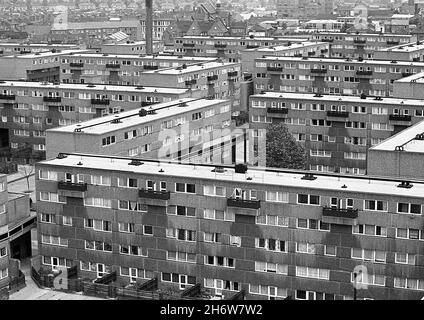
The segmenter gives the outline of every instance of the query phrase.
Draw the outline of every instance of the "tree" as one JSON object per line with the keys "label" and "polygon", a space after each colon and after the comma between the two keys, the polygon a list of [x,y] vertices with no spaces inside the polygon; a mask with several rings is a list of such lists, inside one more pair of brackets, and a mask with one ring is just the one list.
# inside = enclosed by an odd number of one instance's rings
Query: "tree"
{"label": "tree", "polygon": [[303,147],[297,143],[293,136],[289,133],[287,126],[282,122],[279,123],[268,125],[266,136],[266,166],[271,167],[293,169],[307,169],[308,161],[308,157]]}
{"label": "tree", "polygon": [[33,176],[34,170],[35,168],[33,164],[29,164],[31,165],[23,165],[21,166],[22,170],[22,172],[26,180],[27,184],[27,190],[30,191],[30,184],[29,179],[32,174]]}

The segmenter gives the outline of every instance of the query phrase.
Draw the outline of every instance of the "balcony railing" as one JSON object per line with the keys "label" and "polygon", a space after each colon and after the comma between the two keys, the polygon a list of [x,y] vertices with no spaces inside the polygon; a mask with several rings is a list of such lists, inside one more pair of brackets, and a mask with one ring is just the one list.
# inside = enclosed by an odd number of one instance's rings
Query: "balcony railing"
{"label": "balcony railing", "polygon": [[356,75],[361,76],[372,76],[373,74],[373,72],[369,70],[358,70],[356,73]]}
{"label": "balcony railing", "polygon": [[98,105],[108,105],[110,104],[110,100],[108,99],[91,99],[91,104]]}
{"label": "balcony railing", "polygon": [[236,71],[229,71],[228,73],[228,77],[236,77],[238,74],[238,72]]}
{"label": "balcony railing", "polygon": [[267,71],[272,72],[281,72],[283,71],[283,67],[277,67],[271,66],[267,66]]}
{"label": "balcony railing", "polygon": [[210,75],[212,76],[207,76],[207,81],[209,82],[214,81],[218,79],[218,75]]}
{"label": "balcony railing", "polygon": [[151,101],[142,101],[141,103],[141,107],[143,107],[155,104],[155,102]]}
{"label": "balcony railing", "polygon": [[248,49],[252,49],[257,48],[260,46],[258,45],[252,45],[248,44],[246,47]]}
{"label": "balcony railing", "polygon": [[143,68],[145,70],[157,70],[159,67],[160,66],[154,65],[144,65]]}
{"label": "balcony railing", "polygon": [[356,44],[365,44],[366,42],[366,40],[362,39],[355,39],[354,42]]}
{"label": "balcony railing", "polygon": [[333,39],[320,39],[321,42],[332,42],[335,40]]}
{"label": "balcony railing", "polygon": [[342,208],[330,207],[325,206],[324,208],[323,206],[323,216],[346,218],[354,219],[358,218],[358,209],[346,209]]}
{"label": "balcony railing", "polygon": [[191,79],[193,80],[187,80],[185,81],[185,85],[188,86],[194,85],[198,82],[197,81],[196,79]]}
{"label": "balcony railing", "polygon": [[327,69],[319,68],[314,68],[310,70],[312,72],[310,73],[318,74],[327,73]]}
{"label": "balcony railing", "polygon": [[231,198],[227,198],[227,206],[229,207],[233,207],[251,209],[258,209],[261,207],[260,202],[260,200],[248,200]]}
{"label": "balcony railing", "polygon": [[83,192],[87,191],[87,184],[85,183],[75,183],[69,182],[62,181],[58,182],[58,189],[63,190],[74,191],[78,191]]}
{"label": "balcony railing", "polygon": [[185,43],[184,42],[183,47],[188,47],[192,48],[196,46],[195,45],[194,43]]}
{"label": "balcony railing", "polygon": [[215,44],[214,47],[217,48],[225,48],[228,46],[225,44]]}
{"label": "balcony railing", "polygon": [[170,198],[170,191],[156,191],[152,190],[140,189],[139,192],[139,197],[142,198],[154,199],[163,200],[169,200]]}
{"label": "balcony railing", "polygon": [[76,67],[80,68],[84,67],[84,63],[80,63],[72,62],[70,63],[70,67]]}
{"label": "balcony railing", "polygon": [[15,100],[15,95],[7,94],[0,94],[0,99],[3,100]]}
{"label": "balcony railing", "polygon": [[412,117],[409,115],[404,115],[390,114],[389,116],[389,120],[396,121],[409,121],[407,122],[411,121]]}
{"label": "balcony railing", "polygon": [[120,68],[120,64],[106,64],[106,68]]}
{"label": "balcony railing", "polygon": [[385,42],[389,45],[399,45],[400,43],[400,41],[395,41],[389,40]]}
{"label": "balcony railing", "polygon": [[327,116],[330,117],[334,117],[345,118],[349,117],[349,112],[345,111],[327,111]]}
{"label": "balcony railing", "polygon": [[61,97],[54,97],[44,96],[43,99],[44,102],[61,102]]}
{"label": "balcony railing", "polygon": [[288,114],[288,108],[278,108],[268,107],[267,109],[267,113],[271,113],[284,114]]}

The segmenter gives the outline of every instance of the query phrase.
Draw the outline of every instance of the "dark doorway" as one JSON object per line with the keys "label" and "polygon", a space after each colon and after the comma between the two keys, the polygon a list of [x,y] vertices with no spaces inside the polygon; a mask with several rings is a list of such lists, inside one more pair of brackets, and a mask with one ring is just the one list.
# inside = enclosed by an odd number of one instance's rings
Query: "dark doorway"
{"label": "dark doorway", "polygon": [[10,242],[11,258],[16,259],[22,260],[28,257],[31,257],[32,252],[31,251],[31,232],[29,231],[15,239]]}
{"label": "dark doorway", "polygon": [[5,148],[9,147],[9,129],[0,128],[0,148]]}

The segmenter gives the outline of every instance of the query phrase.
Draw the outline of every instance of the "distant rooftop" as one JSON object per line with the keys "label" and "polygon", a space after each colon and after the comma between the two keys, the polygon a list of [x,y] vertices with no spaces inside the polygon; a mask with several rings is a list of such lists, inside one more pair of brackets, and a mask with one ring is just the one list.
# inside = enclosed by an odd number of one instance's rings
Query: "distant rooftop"
{"label": "distant rooftop", "polygon": [[424,83],[424,72],[420,72],[420,73],[413,74],[413,75],[396,80],[395,82],[400,83],[411,83],[409,82],[416,83]]}
{"label": "distant rooftop", "polygon": [[36,53],[31,53],[19,55],[14,56],[16,55],[11,54],[6,56],[3,56],[2,59],[9,59],[13,58],[22,59],[35,59],[52,57],[56,56],[60,56],[66,54],[78,53],[89,52],[89,50],[79,49],[71,50],[73,49],[70,50],[64,50],[52,52],[53,51],[48,51]]}
{"label": "distant rooftop", "polygon": [[424,50],[424,43],[416,44],[418,43],[407,43],[409,44],[404,44],[391,47],[378,50],[378,52],[413,52],[421,50]]}
{"label": "distant rooftop", "polygon": [[315,94],[297,93],[266,92],[262,94],[257,94],[249,96],[252,98],[262,98],[285,99],[293,99],[308,100],[312,100],[316,102],[323,101],[331,102],[356,103],[367,103],[380,105],[385,104],[392,104],[396,105],[401,104],[412,106],[424,106],[424,100],[416,99],[404,99],[400,98],[384,97],[383,96],[381,100],[377,100],[373,97],[367,97],[366,99],[362,99],[358,96],[349,96],[327,95],[322,95],[321,97],[317,97]]}
{"label": "distant rooftop", "polygon": [[[123,112],[116,115],[112,115],[93,119],[83,122],[66,126],[53,128],[47,131],[54,132],[74,132],[76,128],[87,134],[100,135],[111,132],[155,121],[160,119],[178,115],[199,109],[220,104],[228,100],[216,100],[199,99],[185,98],[168,102],[155,104],[145,108],[146,111],[155,111],[155,113],[143,116],[139,116],[139,111],[140,109]],[[111,124],[111,121],[119,119],[119,122]]]}
{"label": "distant rooftop", "polygon": [[[146,41],[142,40],[138,41],[132,41],[128,42],[124,41],[125,42],[111,43],[104,43],[100,45],[102,46],[130,46],[141,45],[145,45],[146,43]],[[153,43],[159,43],[162,41],[157,40],[154,40]]]}
{"label": "distant rooftop", "polygon": [[176,59],[184,61],[192,61],[196,62],[203,61],[214,61],[218,58],[210,57],[193,57],[173,55],[136,55],[126,54],[128,55],[120,54],[114,54],[94,53],[87,52],[85,53],[72,53],[72,57],[95,58],[123,58],[137,60],[137,59],[141,60],[145,59],[166,60],[176,60]]}
{"label": "distant rooftop", "polygon": [[23,88],[21,87],[32,88],[37,87],[41,89],[49,89],[53,91],[56,89],[67,90],[75,90],[79,91],[84,90],[99,91],[99,90],[119,92],[147,93],[170,94],[182,94],[190,90],[183,88],[165,88],[159,87],[137,86],[129,86],[107,85],[100,84],[96,85],[92,84],[81,84],[61,83],[57,84],[49,83],[37,82],[15,81],[5,81],[0,83],[0,88],[5,87],[9,89],[12,87]]}
{"label": "distant rooftop", "polygon": [[[401,147],[404,152],[409,152],[424,153],[424,121],[422,121],[408,128],[403,130],[395,135],[385,140],[381,143],[369,149],[371,150],[390,151],[396,151],[397,147]],[[422,139],[416,139],[418,135],[422,135]]]}
{"label": "distant rooftop", "polygon": [[241,36],[213,36],[215,37],[207,36],[189,36],[185,35],[187,36],[178,37],[176,38],[191,39],[216,40],[250,40],[255,41],[253,40],[270,41],[274,40],[276,41],[280,41],[303,42],[308,41],[308,36],[303,37],[296,35],[296,37],[261,37],[255,36],[257,37]]}
{"label": "distant rooftop", "polygon": [[172,75],[176,75],[186,73],[196,72],[202,70],[214,69],[215,68],[222,67],[239,66],[240,64],[241,63],[226,62],[210,61],[212,62],[207,62],[196,64],[186,66],[186,68],[180,68],[176,67],[166,68],[155,70],[153,70],[145,72],[147,74],[152,73],[157,74],[161,74],[165,75],[167,74]]}
{"label": "distant rooftop", "polygon": [[316,41],[307,41],[309,42],[296,43],[292,43],[289,45],[278,45],[265,47],[261,47],[249,49],[245,49],[246,52],[252,51],[265,52],[263,53],[269,52],[300,49],[311,46],[318,45],[325,45],[328,43]]}
{"label": "distant rooftop", "polygon": [[76,167],[77,163],[82,163],[77,167],[82,168],[123,172],[130,174],[145,174],[149,176],[153,173],[168,178],[172,177],[195,180],[196,179],[213,181],[217,183],[231,183],[235,187],[242,182],[256,187],[260,185],[269,186],[305,188],[309,190],[318,190],[336,192],[358,192],[391,196],[407,196],[424,198],[424,184],[415,182],[413,188],[398,188],[396,180],[385,180],[374,177],[356,177],[352,176],[313,174],[318,178],[314,180],[303,180],[304,173],[296,173],[286,170],[252,167],[245,173],[235,173],[234,169],[226,166],[224,174],[215,172],[215,166],[203,165],[181,164],[149,160],[142,160],[142,164],[137,166],[129,165],[131,158],[74,154],[65,157],[39,162],[41,164],[56,166],[63,170],[70,167]]}

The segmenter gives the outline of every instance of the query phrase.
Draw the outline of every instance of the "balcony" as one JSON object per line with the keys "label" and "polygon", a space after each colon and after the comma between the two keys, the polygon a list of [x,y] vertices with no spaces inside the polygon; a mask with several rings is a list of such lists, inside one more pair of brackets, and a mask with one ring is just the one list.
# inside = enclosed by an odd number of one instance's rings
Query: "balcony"
{"label": "balcony", "polygon": [[44,103],[45,102],[60,103],[61,101],[61,97],[54,97],[44,96],[43,99]]}
{"label": "balcony", "polygon": [[389,116],[389,120],[394,121],[404,121],[408,122],[411,121],[412,117],[409,115],[402,115],[394,114],[390,114]]}
{"label": "balcony", "polygon": [[108,105],[110,104],[110,100],[108,99],[91,99],[91,104],[96,105]]}
{"label": "balcony", "polygon": [[400,41],[397,41],[389,40],[385,42],[388,44],[386,45],[399,45],[400,43]]}
{"label": "balcony", "polygon": [[256,210],[261,208],[260,200],[247,200],[243,199],[227,198],[227,206],[230,207],[241,208],[248,209],[252,209]]}
{"label": "balcony", "polygon": [[365,44],[366,42],[366,40],[364,39],[355,39],[353,42],[356,44]]}
{"label": "balcony", "polygon": [[0,94],[0,100],[15,100],[15,95],[7,94]]}
{"label": "balcony", "polygon": [[76,183],[61,181],[59,182],[58,183],[58,188],[59,190],[76,191],[83,192],[87,191],[87,184],[85,183]]}
{"label": "balcony", "polygon": [[325,206],[324,208],[323,206],[322,217],[322,221],[326,223],[338,224],[347,225],[353,225],[357,222],[354,220],[358,218],[358,209],[347,209],[332,207]]}
{"label": "balcony", "polygon": [[268,107],[267,109],[267,113],[278,114],[288,114],[288,108],[278,108]]}
{"label": "balcony", "polygon": [[62,181],[58,182],[58,195],[61,196],[69,197],[74,198],[84,198],[87,190],[87,184],[85,183],[74,183]]}
{"label": "balcony", "polygon": [[361,76],[372,76],[373,74],[373,72],[369,70],[358,70],[357,72],[356,70],[356,75]]}
{"label": "balcony", "polygon": [[80,68],[84,67],[84,63],[80,63],[72,62],[70,63],[70,67],[73,67]]}
{"label": "balcony", "polygon": [[139,198],[143,198],[159,200],[169,200],[170,198],[170,191],[156,191],[152,190],[140,189],[139,192]]}
{"label": "balcony", "polygon": [[195,46],[195,44],[193,43],[185,43],[184,42],[183,47],[194,48]]}
{"label": "balcony", "polygon": [[207,81],[209,82],[216,81],[218,79],[218,75],[210,75],[212,76],[207,76]]}
{"label": "balcony", "polygon": [[335,40],[333,39],[320,39],[321,42],[327,42],[331,43]]}
{"label": "balcony", "polygon": [[283,67],[279,67],[267,66],[267,71],[272,72],[281,72],[283,71]]}
{"label": "balcony", "polygon": [[144,65],[143,68],[145,70],[157,70],[159,67],[156,65]]}
{"label": "balcony", "polygon": [[120,68],[120,64],[106,64],[106,68]]}
{"label": "balcony", "polygon": [[214,47],[217,48],[222,48],[220,49],[225,48],[228,46],[225,44],[214,44]]}
{"label": "balcony", "polygon": [[402,73],[402,77],[406,77],[414,75],[414,73],[408,72],[402,72],[401,75]]}
{"label": "balcony", "polygon": [[141,103],[141,107],[143,107],[155,104],[157,102],[149,101],[142,101]]}
{"label": "balcony", "polygon": [[192,80],[187,80],[185,81],[185,85],[188,86],[194,85],[198,82],[197,81],[196,79],[190,79]]}
{"label": "balcony", "polygon": [[250,45],[250,44],[245,47],[248,49],[252,49],[261,47],[258,45]]}
{"label": "balcony", "polygon": [[414,62],[419,62],[420,61],[420,57],[416,57],[411,60]]}
{"label": "balcony", "polygon": [[228,73],[228,77],[237,77],[238,76],[238,72],[236,71],[229,71]]}
{"label": "balcony", "polygon": [[348,118],[349,116],[349,112],[345,111],[327,111],[327,116],[329,117],[344,118]]}
{"label": "balcony", "polygon": [[314,68],[310,70],[312,72],[310,73],[317,74],[323,74],[327,73],[327,69],[319,68]]}
{"label": "balcony", "polygon": [[307,52],[308,56],[313,56],[317,53],[314,51],[309,52],[308,53]]}

